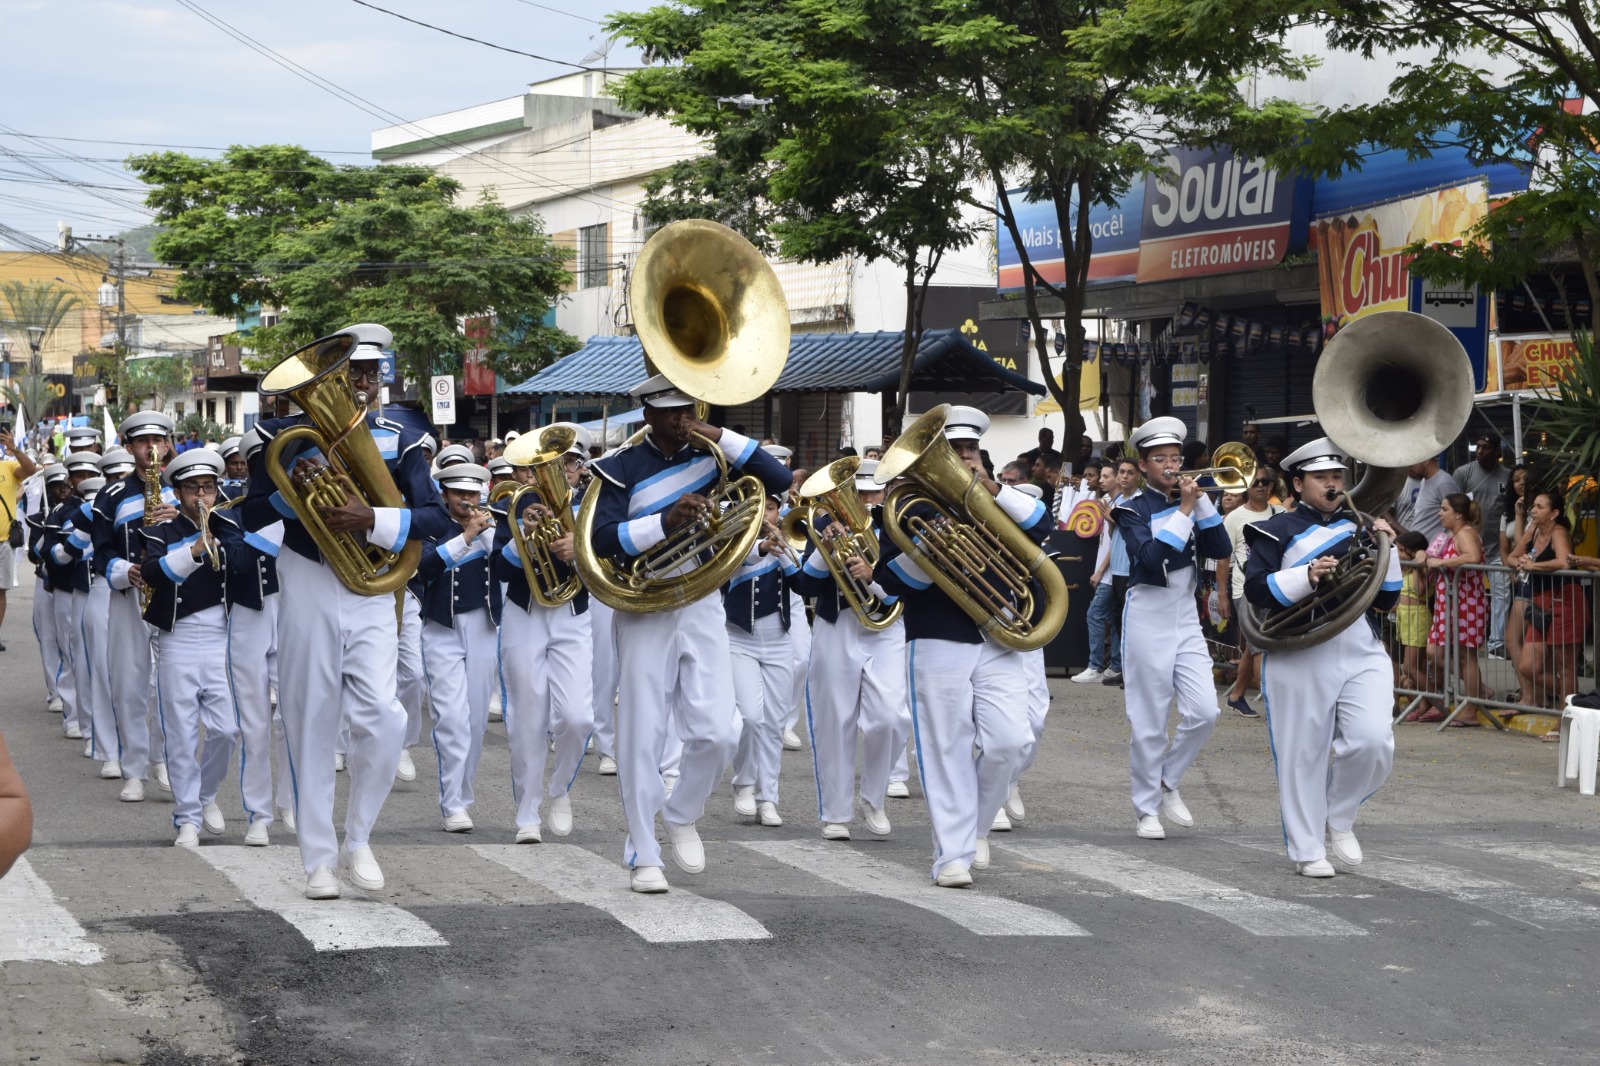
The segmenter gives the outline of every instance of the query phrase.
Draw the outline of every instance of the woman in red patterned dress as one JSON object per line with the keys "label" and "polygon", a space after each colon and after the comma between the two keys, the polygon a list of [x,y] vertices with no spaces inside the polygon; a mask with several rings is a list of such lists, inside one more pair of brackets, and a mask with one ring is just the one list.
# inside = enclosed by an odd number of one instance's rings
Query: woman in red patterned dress
{"label": "woman in red patterned dress", "polygon": [[[1449,570],[1483,562],[1483,547],[1478,531],[1481,516],[1478,504],[1462,493],[1454,493],[1442,500],[1438,514],[1446,530],[1430,547],[1426,570],[1437,575],[1432,627],[1428,639],[1430,660],[1442,668],[1448,644],[1455,643],[1458,648],[1458,664],[1463,693],[1480,699],[1486,696],[1479,669],[1478,649],[1484,644],[1488,630],[1488,597],[1483,572],[1474,570],[1461,571],[1456,582],[1456,612],[1448,611]],[[1469,704],[1451,725],[1459,727],[1481,726],[1476,707]]]}

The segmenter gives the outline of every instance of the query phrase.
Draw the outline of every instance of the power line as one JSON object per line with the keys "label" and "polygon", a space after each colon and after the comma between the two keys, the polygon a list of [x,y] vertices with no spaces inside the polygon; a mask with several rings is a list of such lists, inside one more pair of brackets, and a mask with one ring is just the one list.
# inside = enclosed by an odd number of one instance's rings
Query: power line
{"label": "power line", "polygon": [[472,37],[395,12],[364,0],[353,0],[351,2],[409,23],[489,48],[587,72],[606,73],[605,68],[596,68],[532,53]]}
{"label": "power line", "polygon": [[[129,141],[97,138],[76,137],[61,135],[36,135],[17,133],[16,136],[37,140],[114,145],[200,151],[213,151],[224,152],[240,146],[208,146]],[[311,149],[305,149],[317,155],[347,155],[370,156],[370,151]]]}
{"label": "power line", "polygon": [[559,14],[596,25],[602,25],[599,21],[572,12],[538,3],[533,0],[516,0],[524,5]]}

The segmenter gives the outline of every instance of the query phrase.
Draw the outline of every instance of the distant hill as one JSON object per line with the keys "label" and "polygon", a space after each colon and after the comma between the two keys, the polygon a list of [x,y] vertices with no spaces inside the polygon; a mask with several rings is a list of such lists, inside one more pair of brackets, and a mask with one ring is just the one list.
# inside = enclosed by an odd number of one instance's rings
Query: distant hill
{"label": "distant hill", "polygon": [[[154,263],[155,259],[151,250],[151,244],[155,237],[162,232],[163,227],[154,224],[150,224],[125,231],[117,235],[125,241],[130,261],[136,263]],[[83,243],[98,254],[109,256],[115,252],[115,246],[106,242],[96,242],[84,241]]]}

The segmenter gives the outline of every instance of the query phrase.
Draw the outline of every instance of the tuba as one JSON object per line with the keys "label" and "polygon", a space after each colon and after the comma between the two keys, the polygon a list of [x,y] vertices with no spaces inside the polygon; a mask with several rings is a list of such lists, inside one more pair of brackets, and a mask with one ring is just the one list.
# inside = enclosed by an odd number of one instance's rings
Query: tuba
{"label": "tuba", "polygon": [[785,517],[785,526],[796,513],[802,514],[805,530],[818,531],[820,515],[826,514],[848,532],[843,536],[831,537],[820,531],[812,537],[817,552],[837,584],[840,593],[864,627],[874,631],[887,629],[901,616],[903,604],[887,604],[849,574],[845,564],[853,556],[862,556],[869,565],[876,566],[880,556],[879,542],[872,528],[870,513],[855,486],[855,475],[860,463],[859,457],[849,456],[835,461],[809,476],[800,488],[801,503]]}
{"label": "tuba", "polygon": [[[781,373],[789,348],[788,308],[776,274],[749,242],[729,228],[704,220],[684,220],[664,226],[649,239],[635,264],[629,300],[649,372],[663,375],[678,389],[704,403],[726,406],[748,402],[766,393]],[[729,464],[717,444],[696,433],[691,441],[714,457],[720,475],[705,518],[684,523],[653,548],[622,564],[593,552],[592,531],[603,479],[593,479],[578,513],[575,563],[592,595],[615,610],[638,613],[673,609],[695,602],[722,586],[742,563],[763,533],[766,488],[753,476],[731,478]]]}
{"label": "tuba", "polygon": [[1470,418],[1473,402],[1473,370],[1463,346],[1445,326],[1409,310],[1367,314],[1339,331],[1326,345],[1313,376],[1313,405],[1324,433],[1350,457],[1366,465],[1360,481],[1344,495],[1358,525],[1356,545],[1302,602],[1262,615],[1252,606],[1240,612],[1240,626],[1249,645],[1264,652],[1298,650],[1326,641],[1364,616],[1378,595],[1389,565],[1390,537],[1377,533],[1368,547],[1360,535],[1371,519],[1392,505],[1406,479],[1406,467],[1440,453],[1454,441]]}
{"label": "tuba", "polygon": [[[1064,577],[1043,549],[1034,543],[998,505],[945,439],[943,431],[948,405],[939,405],[921,416],[891,445],[873,476],[882,485],[904,475],[912,483],[892,489],[884,504],[884,526],[892,540],[975,622],[986,637],[1014,650],[1029,651],[1042,647],[1056,636],[1066,618],[1067,589]],[[937,514],[932,521],[910,512],[920,504],[930,504]]]}
{"label": "tuba", "polygon": [[[345,375],[348,358],[359,341],[355,326],[302,347],[275,365],[261,380],[259,390],[264,398],[286,397],[301,408],[310,422],[280,431],[267,446],[266,467],[275,485],[295,513],[342,584],[356,594],[374,596],[397,593],[412,576],[421,557],[421,542],[411,541],[398,553],[368,543],[363,535],[329,529],[317,508],[342,505],[350,495],[374,508],[406,506],[365,421],[366,411],[357,401]],[[297,478],[282,463],[287,447],[301,441],[320,451],[326,464],[305,478]]]}
{"label": "tuba", "polygon": [[[533,484],[497,486],[489,495],[492,502],[508,498],[508,520],[511,536],[517,545],[532,599],[544,608],[556,607],[570,602],[584,586],[575,570],[563,581],[559,576],[558,561],[550,552],[550,543],[575,531],[571,506],[571,493],[563,467],[563,459],[577,437],[572,427],[558,424],[519,436],[502,454],[514,466],[531,468]],[[544,503],[551,513],[538,521],[531,532],[523,528],[520,517],[531,496]]]}

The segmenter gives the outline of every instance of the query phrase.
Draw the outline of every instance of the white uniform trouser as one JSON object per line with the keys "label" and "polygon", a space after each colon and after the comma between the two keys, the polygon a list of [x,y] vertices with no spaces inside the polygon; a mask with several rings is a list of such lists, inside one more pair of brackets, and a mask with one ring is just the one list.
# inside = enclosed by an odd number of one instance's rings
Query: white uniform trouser
{"label": "white uniform trouser", "polygon": [[398,649],[397,672],[397,697],[406,714],[407,722],[404,745],[408,748],[421,742],[422,708],[425,691],[425,674],[422,661],[421,640],[422,623],[419,600],[407,589],[402,594],[402,610]]}
{"label": "white uniform trouser", "polygon": [[933,829],[934,872],[954,861],[970,867],[975,857],[977,836],[987,834],[995,816],[1007,798],[1012,780],[1034,745],[1024,702],[1016,698],[1024,669],[1019,654],[993,642],[974,644],[919,638],[909,642],[907,654],[918,764]]}
{"label": "white uniform trouser", "polygon": [[1393,682],[1390,660],[1368,624],[1362,619],[1321,644],[1293,652],[1272,652],[1264,658],[1262,686],[1266,700],[1269,735],[1279,785],[1281,810],[1288,856],[1299,863],[1325,858],[1325,826],[1350,832],[1360,804],[1383,784],[1392,768],[1394,745],[1391,717]]}
{"label": "white uniform trouser", "polygon": [[250,825],[259,821],[270,827],[274,818],[272,749],[275,744],[270,689],[278,682],[277,629],[279,618],[279,594],[265,596],[262,611],[236,605],[229,612],[227,666],[236,725],[241,738],[240,767],[242,805]]}
{"label": "white uniform trouser", "polygon": [[44,675],[47,698],[54,700],[58,695],[58,680],[64,669],[64,663],[55,634],[53,606],[53,592],[45,588],[44,577],[36,575],[32,616],[33,627],[39,647]]}
{"label": "white uniform trouser", "polygon": [[58,681],[58,692],[63,701],[63,726],[67,729],[76,727],[87,734],[92,727],[88,707],[89,682],[87,661],[83,644],[82,619],[87,600],[87,593],[59,589],[52,597],[53,621],[57,644],[66,664]]}
{"label": "white uniform trouser", "polygon": [[[156,632],[156,704],[163,737],[163,750],[173,794],[173,826],[201,825],[201,807],[213,801],[230,767],[239,736],[227,671],[226,609],[217,605],[176,621],[171,632]],[[206,734],[202,753],[199,730],[203,724]]]}
{"label": "white uniform trouser", "polygon": [[121,749],[112,702],[107,660],[108,624],[111,590],[103,580],[96,579],[88,592],[82,619],[82,646],[87,666],[87,693],[80,692],[80,700],[88,706],[94,758],[101,761],[120,760]]}
{"label": "white uniform trouser", "polygon": [[[614,630],[620,671],[617,734],[619,785],[629,834],[624,846],[624,862],[633,868],[663,865],[654,827],[658,811],[669,825],[692,825],[702,814],[707,799],[722,777],[737,745],[727,628],[722,600],[714,594],[680,609],[650,613],[616,613]],[[668,799],[661,775],[668,734],[674,723],[683,742],[679,781]]]}
{"label": "white uniform trouser", "polygon": [[149,714],[152,679],[152,631],[142,618],[138,590],[130,589],[123,591],[111,590],[107,632],[107,666],[111,688],[113,710],[122,744],[122,767],[124,780],[144,779],[148,774],[150,754]]}
{"label": "white uniform trouser", "polygon": [[1019,653],[1025,665],[1025,678],[1027,689],[1027,707],[1029,724],[1036,744],[1019,768],[1018,777],[1032,766],[1038,754],[1038,743],[1042,738],[1046,718],[1050,708],[1050,695],[1045,670],[1044,650],[1040,648],[1033,651]]}
{"label": "white uniform trouser", "polygon": [[613,629],[614,610],[591,596],[589,607],[593,648],[591,678],[593,730],[598,755],[616,758],[615,734],[616,699],[619,676]]}
{"label": "white uniform trouser", "polygon": [[[578,772],[593,725],[594,704],[591,654],[592,640],[590,612],[575,615],[569,606],[546,608],[534,603],[528,612],[508,601],[503,610],[500,635],[506,695],[504,715],[509,744],[517,828],[540,825],[539,809],[545,796],[558,797],[569,791]],[[543,786],[549,738],[554,740],[554,760],[547,792]]]}
{"label": "white uniform trouser", "polygon": [[860,794],[867,803],[882,810],[895,756],[903,755],[911,730],[911,716],[906,705],[906,646],[903,621],[875,633],[861,624],[853,612],[842,610],[836,623],[817,617],[812,634],[812,657],[806,690],[808,722],[818,794],[819,816],[823,823],[848,824],[854,817],[858,729],[861,736]]}
{"label": "white uniform trouser", "polygon": [[278,556],[281,601],[278,633],[280,710],[285,727],[294,796],[298,842],[306,872],[337,863],[339,844],[333,821],[335,790],[334,750],[342,716],[350,721],[349,792],[345,822],[345,847],[365,846],[393,782],[404,737],[405,715],[394,696],[398,640],[393,597],[363,596],[346,590],[326,563],[314,562],[289,549]]}
{"label": "white uniform trouser", "polygon": [[[1162,787],[1175,791],[1214,727],[1220,711],[1212,675],[1212,662],[1203,637],[1194,600],[1194,569],[1188,566],[1168,576],[1181,587],[1138,585],[1128,588],[1123,615],[1123,659],[1126,713],[1131,727],[1130,759],[1132,804],[1139,816],[1158,814]],[[1180,721],[1168,745],[1168,712],[1176,697]]]}
{"label": "white uniform trouser", "polygon": [[[795,666],[792,657],[793,644],[789,632],[784,630],[777,611],[754,620],[752,634],[732,624],[727,625],[735,703],[740,720],[740,734],[733,764],[733,786],[738,787],[754,786],[756,801],[778,803],[783,733],[793,698]],[[795,625],[805,626],[803,611]]]}
{"label": "white uniform trouser", "polygon": [[[910,774],[908,752],[906,745],[902,744],[895,753],[894,763],[890,773],[889,779],[891,783],[896,782],[904,783],[909,781]],[[909,705],[904,710],[909,721],[910,714]]]}
{"label": "white uniform trouser", "polygon": [[423,664],[435,723],[432,738],[438,760],[441,812],[448,816],[449,812],[468,809],[474,802],[473,782],[481,755],[492,687],[497,686],[497,632],[486,607],[456,614],[454,629],[425,618],[422,627]]}
{"label": "white uniform trouser", "polygon": [[813,638],[811,627],[807,622],[804,598],[797,592],[792,590],[788,593],[791,618],[791,625],[788,635],[794,649],[792,692],[786,701],[788,706],[783,723],[783,729],[792,730],[796,727],[805,704],[805,688]]}

